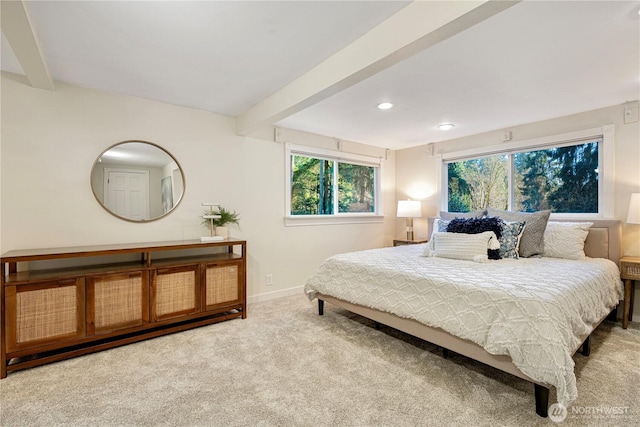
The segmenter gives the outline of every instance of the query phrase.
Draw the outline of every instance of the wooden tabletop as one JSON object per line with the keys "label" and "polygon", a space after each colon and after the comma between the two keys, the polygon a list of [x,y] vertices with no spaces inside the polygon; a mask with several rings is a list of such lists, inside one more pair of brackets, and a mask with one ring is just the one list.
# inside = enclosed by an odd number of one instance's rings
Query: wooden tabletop
{"label": "wooden tabletop", "polygon": [[223,246],[246,244],[245,240],[229,238],[221,241],[202,242],[198,239],[190,240],[164,241],[140,243],[131,243],[96,245],[53,248],[47,248],[16,250],[12,250],[5,253],[1,256],[1,262],[7,262],[28,261],[33,260],[78,257],[117,254],[149,252],[167,250]]}

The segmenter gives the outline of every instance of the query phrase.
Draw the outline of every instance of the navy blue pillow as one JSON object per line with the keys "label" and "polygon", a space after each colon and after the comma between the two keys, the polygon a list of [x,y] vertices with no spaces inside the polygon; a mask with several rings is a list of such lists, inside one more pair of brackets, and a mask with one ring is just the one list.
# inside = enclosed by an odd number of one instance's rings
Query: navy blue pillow
{"label": "navy blue pillow", "polygon": [[[447,232],[473,234],[478,234],[487,231],[493,231],[498,239],[499,240],[502,236],[502,220],[497,217],[486,217],[484,218],[470,218],[466,219],[462,218],[455,218],[450,221],[447,227]],[[501,259],[500,253],[500,249],[487,249],[488,259],[497,260]]]}

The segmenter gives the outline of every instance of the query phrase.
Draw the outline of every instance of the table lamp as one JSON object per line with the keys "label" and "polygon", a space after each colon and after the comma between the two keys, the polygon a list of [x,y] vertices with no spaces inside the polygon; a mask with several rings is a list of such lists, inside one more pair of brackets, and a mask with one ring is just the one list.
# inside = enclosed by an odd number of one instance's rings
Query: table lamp
{"label": "table lamp", "polygon": [[421,206],[420,201],[406,200],[398,200],[397,215],[398,218],[406,218],[406,224],[407,240],[414,240],[413,225],[413,217],[422,217]]}

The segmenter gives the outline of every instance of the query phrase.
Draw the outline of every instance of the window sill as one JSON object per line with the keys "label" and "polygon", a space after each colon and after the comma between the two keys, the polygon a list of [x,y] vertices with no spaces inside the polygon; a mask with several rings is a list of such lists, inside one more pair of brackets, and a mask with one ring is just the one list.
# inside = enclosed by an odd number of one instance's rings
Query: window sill
{"label": "window sill", "polygon": [[285,226],[308,226],[327,225],[350,224],[382,223],[384,220],[384,215],[342,215],[320,216],[285,216],[284,221]]}

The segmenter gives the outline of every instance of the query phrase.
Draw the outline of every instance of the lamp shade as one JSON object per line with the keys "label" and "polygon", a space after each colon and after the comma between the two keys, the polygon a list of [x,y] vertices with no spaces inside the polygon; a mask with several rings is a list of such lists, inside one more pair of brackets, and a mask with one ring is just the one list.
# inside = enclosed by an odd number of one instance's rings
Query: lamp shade
{"label": "lamp shade", "polygon": [[636,224],[640,224],[640,193],[633,193],[631,196],[630,201],[627,219],[626,223]]}
{"label": "lamp shade", "polygon": [[402,201],[398,201],[397,213],[397,217],[402,218],[408,218],[421,217],[422,215],[421,209],[421,205],[420,201],[404,200],[400,200]]}

